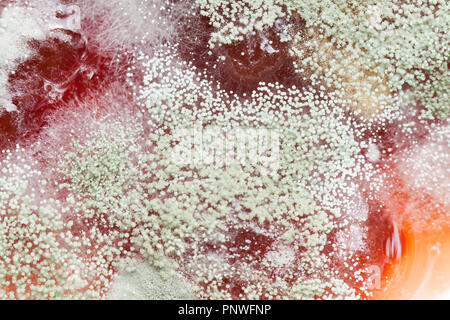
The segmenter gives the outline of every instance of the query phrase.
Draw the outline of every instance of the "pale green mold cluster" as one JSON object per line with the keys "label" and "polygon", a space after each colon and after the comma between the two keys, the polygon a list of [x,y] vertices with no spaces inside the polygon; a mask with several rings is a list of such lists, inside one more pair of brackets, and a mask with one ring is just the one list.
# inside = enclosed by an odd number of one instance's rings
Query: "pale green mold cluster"
{"label": "pale green mold cluster", "polygon": [[111,288],[105,299],[122,300],[151,300],[155,299],[159,300],[192,299],[196,298],[189,284],[182,279],[179,279],[179,275],[172,269],[166,268],[156,268],[148,264],[141,261],[131,262],[132,266],[120,272],[114,279]]}
{"label": "pale green mold cluster", "polygon": [[307,29],[294,36],[295,42],[292,52],[298,59],[299,72],[306,72],[309,77],[325,83],[330,88],[340,90],[342,95],[359,104],[358,108],[369,108],[371,112],[388,107],[395,99],[395,94],[404,89],[411,90],[418,102],[425,106],[424,116],[443,118],[447,118],[450,112],[449,84],[450,74],[448,66],[449,58],[450,37],[448,30],[450,23],[450,6],[448,2],[435,0],[425,1],[359,1],[337,0],[314,1],[304,0],[288,0],[288,7],[302,17],[306,22]]}
{"label": "pale green mold cluster", "polygon": [[[48,187],[51,183],[39,168],[39,163],[33,159],[31,154],[18,146],[16,150],[6,152],[7,154],[1,162],[2,172],[0,179],[0,249],[1,253],[0,264],[0,299],[31,299],[92,298],[100,297],[99,292],[89,285],[85,279],[90,269],[89,265],[79,258],[81,241],[70,232],[70,226],[63,219],[63,215],[68,213],[68,209],[63,206],[61,202],[47,195],[52,191]],[[71,279],[71,270],[80,270],[77,279]],[[83,288],[82,292],[71,288],[75,285],[79,288]]]}
{"label": "pale green mold cluster", "polygon": [[68,192],[67,202],[79,208],[75,209],[86,219],[104,219],[108,221],[101,221],[109,225],[118,225],[120,229],[127,230],[135,224],[135,216],[146,211],[145,205],[142,201],[142,187],[143,181],[139,165],[141,160],[138,155],[143,151],[136,142],[143,133],[142,127],[138,126],[125,127],[120,123],[106,120],[103,122],[99,122],[81,138],[74,138],[57,169],[58,175],[62,175],[63,181],[59,185],[59,189],[64,192]]}
{"label": "pale green mold cluster", "polygon": [[[152,59],[141,55],[140,60],[146,71],[144,85],[138,92],[142,105],[140,111],[122,119],[98,115],[87,117],[81,127],[66,115],[72,138],[71,142],[58,149],[57,164],[52,171],[53,176],[58,177],[56,198],[64,194],[61,214],[69,221],[68,226],[81,237],[72,237],[69,245],[78,249],[76,257],[92,266],[86,277],[100,295],[108,291],[113,270],[135,265],[135,256],[144,257],[152,268],[175,275],[168,283],[184,283],[189,293],[202,298],[236,298],[228,284],[229,278],[243,283],[240,298],[310,298],[318,296],[332,298],[355,298],[359,296],[333,266],[333,259],[340,259],[340,248],[334,248],[331,255],[322,253],[332,233],[347,232],[346,226],[354,222],[342,210],[343,204],[359,191],[358,186],[349,184],[348,179],[369,176],[372,168],[359,154],[363,145],[355,140],[357,131],[353,124],[346,121],[340,109],[335,107],[332,97],[312,88],[285,88],[278,84],[263,84],[248,97],[242,98],[223,90],[190,64],[178,59],[175,48],[163,47]],[[187,128],[196,123],[219,127],[245,127],[279,130],[280,147],[279,166],[275,175],[261,170],[260,163],[245,165],[234,164],[220,169],[206,165],[199,159],[185,166],[178,166],[173,160],[174,138],[171,134],[178,128]],[[247,257],[234,252],[250,250],[253,239],[248,239],[244,245],[234,243],[236,235],[245,229],[275,240],[268,255],[250,251]],[[278,246],[287,246],[284,265],[273,264],[280,256]],[[348,263],[363,268],[350,254]],[[352,276],[362,283],[365,277],[356,273]],[[276,278],[268,276],[267,270],[275,270]],[[215,247],[214,251],[205,251],[205,244]],[[64,261],[59,257],[53,262],[59,266]],[[92,292],[79,290],[85,297]],[[189,281],[178,279],[180,275],[188,277]],[[299,283],[292,288],[292,279]]]}
{"label": "pale green mold cluster", "polygon": [[[449,57],[450,37],[447,29],[450,24],[449,3],[444,0],[367,1],[333,0],[299,0],[277,1],[271,0],[249,1],[227,1],[197,0],[201,13],[210,19],[210,23],[216,30],[212,35],[210,41],[211,49],[217,44],[226,44],[243,40],[246,35],[270,29],[278,30],[281,40],[291,42],[291,55],[296,58],[296,69],[304,78],[318,85],[325,85],[328,90],[335,91],[342,101],[342,107],[352,110],[368,119],[383,118],[383,112],[397,102],[397,95],[405,89],[412,92],[417,102],[425,106],[423,117],[447,118],[450,112],[449,83]],[[304,21],[305,25],[298,23],[298,19]]]}
{"label": "pale green mold cluster", "polygon": [[[386,117],[396,116],[399,111],[391,105],[395,92],[406,86],[411,87],[416,99],[423,101],[432,116],[448,116],[448,5],[442,1],[409,3],[328,1],[216,1],[196,0],[200,10],[217,29],[210,41],[211,46],[242,40],[243,35],[273,27],[279,19],[297,15],[306,21],[306,28],[296,32],[289,25],[285,40],[292,41],[298,71],[312,81],[312,86],[287,88],[277,83],[260,83],[256,90],[241,96],[223,89],[203,72],[178,56],[176,46],[163,45],[151,56],[139,55],[136,67],[145,70],[143,85],[135,88],[139,111],[130,106],[109,107],[110,117],[90,111],[83,125],[67,116],[61,117],[71,138],[68,144],[63,143],[44,159],[19,148],[4,156],[1,163],[0,190],[0,225],[2,298],[94,298],[108,294],[111,298],[121,288],[134,297],[265,298],[358,298],[361,292],[368,294],[364,272],[366,265],[352,254],[365,252],[365,218],[354,214],[352,205],[365,190],[355,182],[369,180],[376,169],[363,156],[371,141],[360,142],[364,129],[348,118],[344,109],[393,109],[380,111]],[[172,156],[177,144],[174,134],[179,129],[193,130],[198,123],[201,129],[215,128],[219,137],[232,128],[275,131],[279,146],[276,171],[266,171],[262,161],[235,162],[219,167],[206,163],[195,152],[190,162],[179,165]],[[334,237],[355,242],[344,247],[329,240]],[[153,288],[165,287],[164,295],[158,297]],[[241,293],[231,286],[233,282],[240,284]],[[125,109],[130,113],[122,118],[118,115]],[[115,270],[126,270],[114,278]],[[362,87],[351,87],[356,82]]]}
{"label": "pale green mold cluster", "polygon": [[243,40],[245,35],[249,33],[254,33],[258,31],[263,31],[273,26],[279,18],[283,18],[286,14],[283,9],[284,1],[280,0],[250,0],[238,1],[216,0],[194,0],[200,9],[200,13],[210,19],[210,23],[217,31],[213,32],[210,39],[209,44],[212,49],[215,45],[230,44],[235,41],[239,41]]}
{"label": "pale green mold cluster", "polygon": [[[143,116],[154,130],[149,137],[156,144],[155,153],[161,157],[153,184],[168,187],[163,199],[155,199],[155,210],[167,223],[164,227],[171,237],[181,235],[192,240],[183,243],[190,253],[188,259],[180,261],[180,268],[188,270],[199,280],[209,283],[206,290],[201,293],[201,297],[232,298],[227,279],[240,279],[245,293],[239,297],[258,298],[308,298],[313,296],[334,297],[357,297],[356,293],[334,270],[332,260],[337,251],[328,256],[322,253],[330,235],[352,222],[342,210],[343,204],[359,191],[358,186],[349,183],[349,179],[369,177],[373,168],[359,155],[364,145],[354,140],[358,133],[353,124],[346,122],[344,115],[333,103],[333,98],[312,88],[285,88],[278,84],[261,84],[249,97],[240,97],[224,90],[192,65],[181,60],[176,54],[175,48],[166,47],[149,59],[140,57],[147,71],[140,92]],[[200,157],[183,166],[177,166],[173,158],[172,133],[181,128],[192,128],[196,123],[219,128],[247,127],[261,129],[276,129],[279,133],[280,145],[279,166],[276,174],[272,175],[262,172],[259,164],[216,167],[203,163]],[[250,254],[230,264],[230,258],[238,258],[239,254],[230,252],[237,232],[242,229],[251,230],[275,240],[274,247],[285,242],[296,252],[289,263],[278,270],[272,264],[273,256],[264,258],[260,262]],[[277,279],[271,279],[263,268],[276,269]],[[215,251],[204,252],[207,243],[214,245]],[[293,289],[288,283],[295,278],[300,284]],[[250,248],[236,244],[235,251]],[[170,243],[170,238],[164,241],[164,247]],[[159,188],[158,194],[163,194],[163,190]]]}

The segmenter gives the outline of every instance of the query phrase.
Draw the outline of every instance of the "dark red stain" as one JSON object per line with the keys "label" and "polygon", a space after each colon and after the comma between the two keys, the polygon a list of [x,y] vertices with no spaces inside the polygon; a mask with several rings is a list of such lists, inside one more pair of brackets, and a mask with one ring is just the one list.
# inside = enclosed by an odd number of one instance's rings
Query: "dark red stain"
{"label": "dark red stain", "polygon": [[68,31],[62,31],[69,40],[65,41],[55,36],[42,41],[32,40],[29,45],[33,53],[29,59],[20,62],[14,73],[9,74],[8,83],[8,88],[12,95],[12,103],[17,106],[18,112],[13,115],[3,115],[0,120],[2,135],[7,136],[10,141],[17,141],[26,140],[36,136],[47,123],[47,118],[54,111],[64,107],[70,101],[82,100],[86,95],[99,90],[105,85],[112,74],[110,67],[112,59],[99,53],[93,47],[88,45],[86,41],[80,34]]}

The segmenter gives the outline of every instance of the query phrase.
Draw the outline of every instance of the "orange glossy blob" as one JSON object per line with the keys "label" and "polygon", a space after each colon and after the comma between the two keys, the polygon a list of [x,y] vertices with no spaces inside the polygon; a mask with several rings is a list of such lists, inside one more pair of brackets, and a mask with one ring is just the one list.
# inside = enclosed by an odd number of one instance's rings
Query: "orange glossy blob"
{"label": "orange glossy blob", "polygon": [[450,298],[450,275],[449,271],[450,267],[450,228],[444,228],[440,230],[414,231],[406,225],[403,228],[403,234],[405,238],[404,250],[399,261],[391,263],[386,267],[381,284],[382,289],[375,291],[373,299],[429,299]]}
{"label": "orange glossy blob", "polygon": [[402,239],[401,254],[386,265],[384,269],[380,289],[374,291],[373,299],[450,299],[450,208],[446,207],[430,196],[405,188],[400,181],[391,188],[404,191],[393,194],[387,205],[392,214],[393,219],[398,226]]}

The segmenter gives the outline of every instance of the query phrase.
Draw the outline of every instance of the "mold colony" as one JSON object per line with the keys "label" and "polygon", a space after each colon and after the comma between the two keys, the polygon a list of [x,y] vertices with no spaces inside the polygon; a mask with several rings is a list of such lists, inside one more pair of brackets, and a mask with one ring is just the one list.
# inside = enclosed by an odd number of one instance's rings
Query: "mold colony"
{"label": "mold colony", "polygon": [[[18,48],[17,58],[2,61],[8,90],[2,98],[16,107],[0,113],[3,137],[0,184],[2,298],[96,298],[101,297],[279,299],[398,297],[431,294],[432,281],[407,285],[408,291],[400,294],[397,287],[410,281],[406,275],[421,276],[415,267],[440,240],[444,248],[448,219],[447,191],[440,191],[448,179],[448,102],[445,95],[447,74],[443,67],[449,38],[445,32],[448,6],[444,1],[418,7],[414,2],[366,4],[355,1],[192,1],[133,0],[125,5],[118,1],[85,1],[49,2],[48,6],[12,3],[0,18],[7,23],[10,12],[29,10],[30,23],[43,18],[35,12],[62,11],[75,4],[81,11],[80,29],[72,30],[65,25],[45,31],[43,35],[25,35],[26,41],[4,38]],[[427,270],[445,276],[443,253]],[[398,49],[393,57],[382,39],[389,39]],[[176,158],[181,146],[187,147],[189,158]],[[414,166],[424,151],[424,167]],[[439,229],[443,236],[436,240],[429,235]],[[412,36],[420,30],[429,36],[418,39]],[[440,175],[423,174],[432,170]]]}

